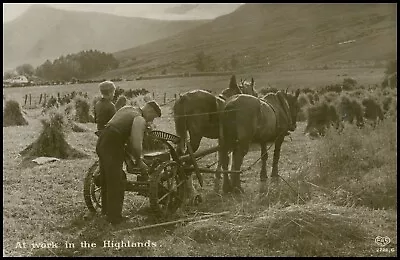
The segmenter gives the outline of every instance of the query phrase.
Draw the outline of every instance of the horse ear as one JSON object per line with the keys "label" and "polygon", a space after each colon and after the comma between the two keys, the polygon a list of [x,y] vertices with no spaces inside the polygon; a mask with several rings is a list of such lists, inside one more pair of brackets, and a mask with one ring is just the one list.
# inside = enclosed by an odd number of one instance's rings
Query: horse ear
{"label": "horse ear", "polygon": [[230,80],[229,87],[231,89],[237,88],[236,76],[234,75],[232,75]]}
{"label": "horse ear", "polygon": [[297,99],[300,93],[300,89],[297,89],[295,93],[295,96]]}

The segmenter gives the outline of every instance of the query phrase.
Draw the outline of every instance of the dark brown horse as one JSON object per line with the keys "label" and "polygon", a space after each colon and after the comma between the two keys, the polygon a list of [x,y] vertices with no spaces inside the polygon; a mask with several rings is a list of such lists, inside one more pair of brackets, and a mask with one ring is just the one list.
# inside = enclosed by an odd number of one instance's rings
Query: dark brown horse
{"label": "dark brown horse", "polygon": [[[280,150],[285,136],[296,129],[296,120],[299,109],[298,99],[299,93],[298,89],[295,94],[279,91],[274,94],[271,93],[260,99],[249,95],[238,95],[233,97],[225,103],[224,113],[222,117],[223,133],[223,141],[221,145],[221,162],[223,170],[228,170],[229,158],[229,152],[232,152],[232,170],[239,171],[241,167],[244,157],[248,152],[250,144],[254,142],[260,144],[261,148],[261,157],[262,165],[260,173],[261,189],[262,190],[267,180],[266,163],[268,157],[267,148],[268,143],[275,143],[272,172],[271,177],[278,177],[278,163],[280,155]],[[229,181],[228,174],[224,174],[223,187],[223,192],[236,191],[243,191],[240,184],[240,174],[231,174]],[[216,182],[218,178],[221,174],[216,174]]]}
{"label": "dark brown horse", "polygon": [[182,138],[178,148],[178,153],[183,154],[186,146],[187,138],[187,132],[189,132],[190,142],[193,152],[197,151],[199,147],[201,139],[204,137],[212,139],[218,139],[220,135],[219,118],[220,112],[223,108],[225,101],[231,97],[238,94],[247,94],[257,96],[255,88],[254,78],[250,83],[246,81],[241,81],[241,85],[237,85],[236,78],[233,74],[230,80],[229,87],[223,90],[218,97],[207,91],[201,90],[193,90],[182,95],[175,103],[173,109],[176,134]]}
{"label": "dark brown horse", "polygon": [[[220,139],[222,131],[222,126],[220,123],[220,116],[226,100],[237,94],[247,94],[257,96],[254,79],[252,77],[251,82],[241,80],[240,84],[238,86],[237,84],[235,75],[232,75],[230,79],[229,87],[223,90],[219,96],[215,96],[210,92],[202,90],[193,90],[182,95],[175,103],[173,109],[176,134],[181,137],[180,140],[177,151],[180,155],[188,152],[185,146],[190,145],[194,153],[198,149],[202,138],[205,137],[211,139]],[[192,181],[191,178],[188,182],[190,187],[188,192],[190,195],[193,191]],[[190,140],[189,144],[187,144],[187,132],[189,132]],[[220,160],[219,158],[217,169],[220,169]]]}

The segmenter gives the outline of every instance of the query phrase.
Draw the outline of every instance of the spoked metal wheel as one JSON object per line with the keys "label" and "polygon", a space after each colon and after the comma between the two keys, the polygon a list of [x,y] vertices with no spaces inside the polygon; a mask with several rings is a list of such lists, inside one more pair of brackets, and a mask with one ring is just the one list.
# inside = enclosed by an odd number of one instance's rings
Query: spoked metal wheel
{"label": "spoked metal wheel", "polygon": [[95,180],[98,180],[98,185],[99,185],[100,178],[98,177],[100,173],[99,161],[96,161],[89,169],[86,174],[84,181],[84,196],[85,202],[89,210],[90,211],[96,213],[96,212],[100,212],[102,207],[101,200],[101,188],[102,187],[96,185]]}
{"label": "spoked metal wheel", "polygon": [[168,162],[161,163],[150,176],[149,190],[149,194],[150,206],[154,213],[159,217],[165,218],[174,213],[182,204],[184,199],[185,191],[185,186],[186,180],[183,175],[179,170],[179,165],[174,161],[166,161]]}

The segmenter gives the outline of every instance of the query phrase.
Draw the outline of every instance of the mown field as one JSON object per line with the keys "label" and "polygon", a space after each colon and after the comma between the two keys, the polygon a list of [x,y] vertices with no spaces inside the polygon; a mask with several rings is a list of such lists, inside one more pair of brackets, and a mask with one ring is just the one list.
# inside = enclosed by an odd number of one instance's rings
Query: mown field
{"label": "mown field", "polygon": [[[189,223],[136,231],[129,229],[154,223],[154,218],[148,213],[149,199],[126,193],[123,214],[131,218],[129,222],[113,227],[98,216],[88,220],[84,218],[87,211],[83,197],[83,181],[86,171],[96,159],[95,146],[97,138],[94,134],[95,127],[94,123],[80,124],[91,131],[79,133],[71,131],[67,132],[67,141],[73,147],[89,155],[86,159],[64,160],[39,166],[25,161],[18,153],[37,139],[41,130],[41,109],[25,109],[28,126],[3,127],[3,255],[12,256],[397,256],[397,141],[396,137],[397,121],[396,117],[388,117],[374,128],[369,126],[362,129],[347,125],[341,134],[329,129],[325,137],[311,139],[303,133],[306,126],[306,122],[299,122],[297,128],[283,144],[279,163],[282,180],[278,183],[268,183],[268,193],[262,195],[258,193],[260,162],[242,175],[244,194],[240,196],[216,194],[213,190],[212,174],[204,174],[205,184],[203,188],[197,187],[205,200],[200,206],[181,209],[170,219],[177,219],[209,212],[215,213],[229,211],[226,215]],[[383,77],[383,69],[353,69],[346,70],[299,71],[249,75],[237,75],[238,79],[253,76],[259,89],[270,85],[278,88],[295,87],[318,88],[327,85],[342,82],[344,78],[355,78],[360,85],[381,84]],[[123,88],[144,88],[157,94],[156,99],[161,97],[165,91],[171,98],[173,94],[201,88],[218,92],[229,85],[229,77],[198,77],[125,82],[116,83]],[[97,94],[97,85],[78,85],[4,89],[5,100],[14,98],[20,103],[25,93],[88,91],[90,98]],[[170,104],[162,107],[163,117],[154,121],[158,129],[175,133]],[[259,146],[254,146],[244,160],[243,168],[249,167],[260,155]],[[150,247],[121,247],[121,241],[134,243],[150,241]],[[215,154],[204,158],[200,163],[205,165],[217,160]],[[201,149],[217,144],[213,140],[203,140]],[[38,243],[58,243],[49,248],[35,248]],[[390,243],[377,245],[377,238],[390,238]],[[272,169],[272,149],[268,161],[268,176]],[[84,241],[98,245],[90,248],[80,247]],[[113,241],[115,247],[103,247],[104,241]],[[74,248],[66,248],[66,242],[75,244]]]}

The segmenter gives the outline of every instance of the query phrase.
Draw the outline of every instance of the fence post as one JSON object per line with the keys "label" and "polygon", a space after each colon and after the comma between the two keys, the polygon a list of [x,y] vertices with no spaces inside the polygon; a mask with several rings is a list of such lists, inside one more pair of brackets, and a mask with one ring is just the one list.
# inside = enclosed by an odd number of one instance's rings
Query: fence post
{"label": "fence post", "polygon": [[155,100],[155,96],[154,92],[152,92],[152,96],[153,100]]}
{"label": "fence post", "polygon": [[177,98],[177,94],[175,92],[174,96],[175,102]]}
{"label": "fence post", "polygon": [[31,94],[29,94],[29,102],[31,107],[32,103],[31,100],[32,102],[31,98]]}
{"label": "fence post", "polygon": [[47,105],[46,104],[46,99],[47,95],[48,94],[44,93],[44,97],[43,106]]}
{"label": "fence post", "polygon": [[42,98],[42,94],[41,92],[39,100],[39,104],[41,104]]}
{"label": "fence post", "polygon": [[26,93],[25,98],[24,106],[25,105],[26,106],[28,95]]}
{"label": "fence post", "polygon": [[166,104],[166,93],[164,93],[164,104]]}

